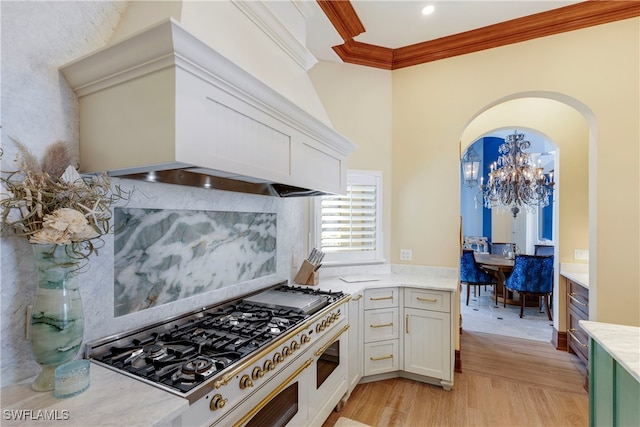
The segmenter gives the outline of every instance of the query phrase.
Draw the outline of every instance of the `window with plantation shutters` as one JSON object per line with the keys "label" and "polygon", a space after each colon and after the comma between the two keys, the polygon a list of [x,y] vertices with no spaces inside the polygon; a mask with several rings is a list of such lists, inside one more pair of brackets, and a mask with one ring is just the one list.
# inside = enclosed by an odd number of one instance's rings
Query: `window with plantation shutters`
{"label": "window with plantation shutters", "polygon": [[323,196],[315,201],[315,247],[319,248],[326,254],[324,262],[334,264],[345,263],[378,262],[382,260],[381,217],[381,173],[368,171],[349,171],[347,175],[347,193],[343,195],[335,195]]}

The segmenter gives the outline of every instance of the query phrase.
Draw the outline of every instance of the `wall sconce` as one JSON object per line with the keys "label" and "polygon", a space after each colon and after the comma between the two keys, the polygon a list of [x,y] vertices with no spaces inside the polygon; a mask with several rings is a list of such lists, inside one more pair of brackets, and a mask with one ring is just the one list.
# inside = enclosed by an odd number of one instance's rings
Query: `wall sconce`
{"label": "wall sconce", "polygon": [[465,185],[472,188],[478,185],[478,178],[480,163],[480,158],[479,156],[473,147],[469,147],[465,153],[462,157],[461,162],[463,178]]}

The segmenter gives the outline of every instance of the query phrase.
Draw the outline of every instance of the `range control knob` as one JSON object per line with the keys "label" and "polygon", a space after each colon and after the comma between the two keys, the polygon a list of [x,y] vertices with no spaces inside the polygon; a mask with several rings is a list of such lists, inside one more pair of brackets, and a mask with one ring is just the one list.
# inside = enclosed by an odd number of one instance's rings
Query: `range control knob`
{"label": "range control knob", "polygon": [[229,399],[225,399],[220,395],[222,394],[217,394],[215,395],[214,395],[210,403],[210,411],[214,411],[218,409],[222,409],[225,405],[228,400]]}
{"label": "range control knob", "polygon": [[285,346],[282,351],[282,355],[285,357],[290,356],[292,354],[292,350],[287,346]]}
{"label": "range control knob", "polygon": [[256,380],[263,377],[264,375],[264,371],[263,369],[259,367],[255,367],[252,372],[252,379],[255,380]]}
{"label": "range control knob", "polygon": [[296,341],[295,340],[291,342],[290,347],[293,351],[297,351],[300,347],[300,344]]}
{"label": "range control knob", "polygon": [[310,340],[309,336],[305,334],[303,334],[300,339],[300,342],[303,344],[305,344],[309,342]]}
{"label": "range control knob", "polygon": [[281,353],[275,353],[273,357],[273,363],[277,365],[277,364],[282,362],[283,361],[283,357]]}
{"label": "range control knob", "polygon": [[316,326],[316,332],[318,333],[322,332],[325,328],[322,324],[323,323],[318,323]]}
{"label": "range control knob", "polygon": [[275,367],[272,361],[270,360],[266,360],[264,364],[263,369],[265,372],[270,371],[272,371]]}
{"label": "range control knob", "polygon": [[240,380],[240,384],[239,384],[241,389],[244,389],[248,387],[253,387],[253,382],[249,376],[247,375],[243,375]]}

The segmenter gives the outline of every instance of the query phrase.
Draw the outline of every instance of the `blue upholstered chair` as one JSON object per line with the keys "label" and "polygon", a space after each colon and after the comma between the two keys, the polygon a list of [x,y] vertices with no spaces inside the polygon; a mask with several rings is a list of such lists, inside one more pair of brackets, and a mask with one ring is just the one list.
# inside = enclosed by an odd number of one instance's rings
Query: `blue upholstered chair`
{"label": "blue upholstered chair", "polygon": [[523,311],[525,304],[526,295],[533,295],[544,298],[544,303],[549,320],[552,320],[549,303],[549,296],[553,290],[553,280],[554,256],[525,255],[517,255],[515,258],[514,267],[510,276],[506,279],[503,294],[505,301],[507,290],[517,291],[520,295],[520,318],[523,318]]}
{"label": "blue upholstered chair", "polygon": [[495,277],[481,269],[475,261],[473,250],[464,249],[460,261],[460,282],[467,285],[467,292],[466,305],[468,305],[470,293],[470,288],[474,285],[474,295],[477,287],[494,285],[496,281]]}

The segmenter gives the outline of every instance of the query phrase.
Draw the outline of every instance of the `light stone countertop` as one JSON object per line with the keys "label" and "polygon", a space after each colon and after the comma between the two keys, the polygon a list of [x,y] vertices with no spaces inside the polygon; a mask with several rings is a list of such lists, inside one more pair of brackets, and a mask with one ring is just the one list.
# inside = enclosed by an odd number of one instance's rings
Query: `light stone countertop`
{"label": "light stone countertop", "polygon": [[91,362],[90,373],[90,385],[87,390],[76,396],[63,399],[54,398],[53,391],[45,392],[36,392],[31,389],[31,380],[1,388],[2,426],[62,426],[66,427],[113,426],[143,427],[152,426],[170,426],[173,420],[187,410],[189,405],[187,400]]}
{"label": "light stone countertop", "polygon": [[640,328],[638,327],[580,320],[579,324],[587,333],[640,383]]}
{"label": "light stone countertop", "polygon": [[[388,287],[396,287],[400,286],[411,287],[415,287],[425,289],[439,290],[455,292],[459,289],[458,277],[433,276],[435,275],[416,273],[417,274],[399,273],[391,273],[389,274],[369,274],[348,275],[333,277],[321,278],[317,287],[324,290],[342,291],[349,294],[355,294],[366,289]],[[349,280],[362,280],[360,281],[346,282],[339,277],[344,277]]]}
{"label": "light stone countertop", "polygon": [[588,264],[561,263],[560,270],[560,275],[561,275],[586,288],[589,289],[589,281]]}

